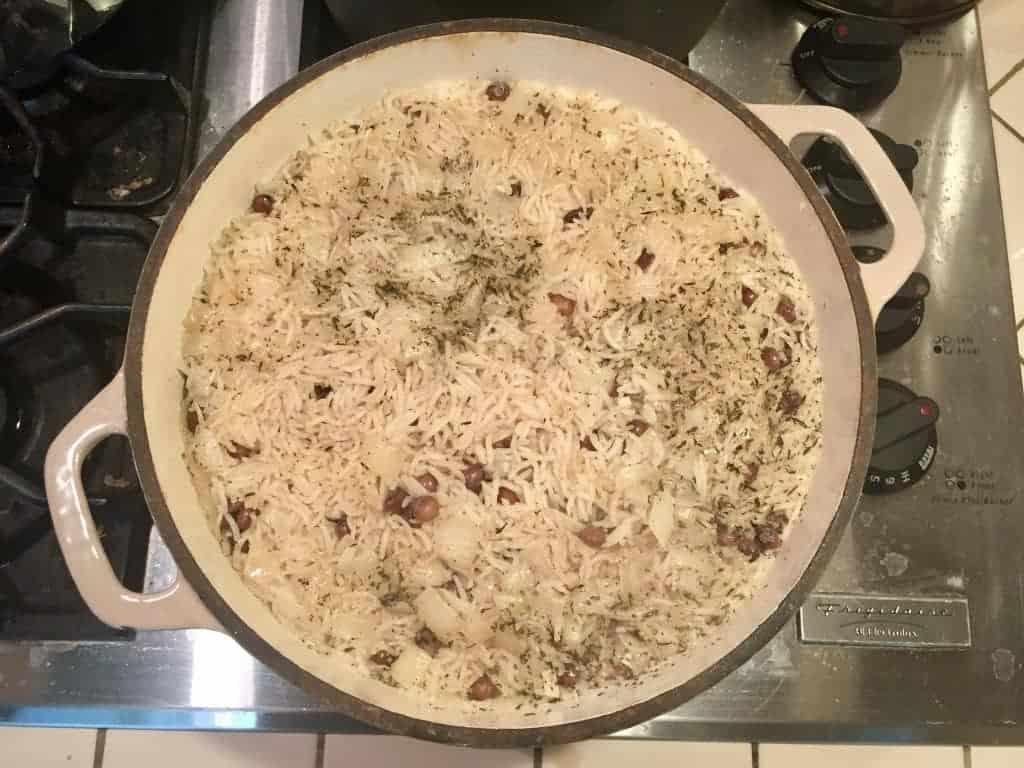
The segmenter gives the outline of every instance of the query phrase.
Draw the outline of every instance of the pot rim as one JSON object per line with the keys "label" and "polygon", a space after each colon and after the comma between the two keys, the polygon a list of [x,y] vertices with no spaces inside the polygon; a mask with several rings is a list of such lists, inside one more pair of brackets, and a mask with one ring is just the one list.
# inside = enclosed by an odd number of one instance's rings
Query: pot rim
{"label": "pot rim", "polygon": [[[476,19],[425,25],[395,32],[349,47],[309,67],[267,95],[234,125],[189,176],[161,225],[141,273],[129,321],[124,361],[129,439],[144,496],[156,524],[183,577],[222,626],[246,650],[290,682],[355,719],[396,734],[468,746],[506,748],[575,741],[631,727],[682,704],[707,689],[740,666],[779,632],[812,590],[839,543],[859,499],[870,455],[876,412],[876,359],[873,328],[858,268],[842,230],[808,173],[774,132],[738,100],[676,60],[639,44],[586,28],[560,23],[513,19]],[[295,664],[243,621],[213,586],[180,535],[161,488],[150,448],[143,398],[142,355],[146,323],[155,285],[169,248],[186,213],[203,183],[231,148],[283,100],[326,73],[369,54],[423,39],[469,33],[515,33],[548,35],[598,45],[641,60],[678,77],[717,101],[746,125],[776,155],[801,188],[829,238],[842,270],[857,324],[857,346],[861,360],[861,398],[853,459],[836,513],[807,568],[769,617],[728,653],[683,684],[639,704],[612,713],[556,725],[509,729],[445,725],[396,713],[364,701],[324,681]]]}

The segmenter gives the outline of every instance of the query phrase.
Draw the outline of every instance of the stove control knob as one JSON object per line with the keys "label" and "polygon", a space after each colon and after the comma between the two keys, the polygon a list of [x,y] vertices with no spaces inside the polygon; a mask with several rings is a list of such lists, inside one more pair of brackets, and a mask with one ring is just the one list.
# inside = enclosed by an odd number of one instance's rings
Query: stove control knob
{"label": "stove control knob", "polygon": [[[859,230],[872,229],[882,226],[887,222],[885,215],[869,186],[842,147],[827,137],[822,137],[815,141],[805,154],[802,161],[830,205],[843,228],[847,230]],[[913,191],[913,172],[919,161],[919,155],[912,145],[899,144],[887,135],[874,129],[870,129],[873,136],[891,161],[909,190]]]}
{"label": "stove control knob", "polygon": [[859,263],[866,264],[874,263],[882,259],[887,253],[886,249],[880,248],[875,246],[863,245],[852,245],[852,251],[856,259]]}
{"label": "stove control knob", "polygon": [[886,494],[904,489],[921,479],[930,467],[937,451],[937,435],[935,424],[939,417],[939,408],[931,398],[921,397],[899,383],[886,379],[880,379],[878,387],[878,410],[875,439],[864,489],[867,494]]}
{"label": "stove control knob", "polygon": [[849,17],[823,19],[807,29],[793,53],[792,62],[797,79],[812,96],[822,102],[852,111],[865,110],[880,103],[897,87],[902,69],[900,50],[906,36],[900,24]]}
{"label": "stove control knob", "polygon": [[914,335],[923,322],[925,309],[925,300],[930,291],[930,283],[924,275],[915,272],[911,274],[904,284],[884,306],[876,323],[876,347],[878,354],[884,354],[900,347]]}

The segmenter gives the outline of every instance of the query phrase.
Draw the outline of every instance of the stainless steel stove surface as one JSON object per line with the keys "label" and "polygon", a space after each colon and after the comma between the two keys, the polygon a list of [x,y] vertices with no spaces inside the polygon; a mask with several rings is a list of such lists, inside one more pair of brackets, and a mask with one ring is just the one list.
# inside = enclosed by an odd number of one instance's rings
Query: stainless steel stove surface
{"label": "stainless steel stove surface", "polygon": [[[978,25],[975,14],[909,34],[902,50],[903,72],[895,91],[863,116],[866,123],[884,133],[924,215],[929,243],[918,273],[889,307],[880,333],[881,419],[869,490],[816,593],[792,622],[752,660],[712,689],[678,709],[623,734],[630,737],[745,740],[842,740],[968,743],[1024,743],[1024,586],[1021,433],[1022,395],[1001,210]],[[11,642],[0,633],[0,722],[103,726],[360,731],[365,727],[327,710],[255,661],[228,638],[211,632],[138,633],[129,639]],[[213,21],[205,97],[209,104],[199,149],[207,149],[246,107],[298,67],[302,39],[304,62],[319,55],[324,30],[310,29],[311,0],[303,30],[300,5],[283,0],[225,1]],[[806,28],[820,17],[796,4],[777,0],[730,0],[713,28],[689,57],[692,67],[747,102],[810,102],[794,76],[791,56]],[[886,243],[886,228],[873,227],[871,210],[833,147],[813,144],[812,136],[796,147],[844,217],[860,258],[872,259]],[[149,552],[146,585],[155,589],[173,578],[174,568],[155,534]]]}

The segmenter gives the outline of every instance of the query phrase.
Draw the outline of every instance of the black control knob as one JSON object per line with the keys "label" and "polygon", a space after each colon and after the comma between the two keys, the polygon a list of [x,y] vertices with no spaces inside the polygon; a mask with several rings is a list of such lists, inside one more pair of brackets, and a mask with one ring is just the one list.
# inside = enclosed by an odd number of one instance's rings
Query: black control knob
{"label": "black control knob", "polygon": [[915,272],[911,274],[906,282],[884,306],[876,323],[876,347],[878,354],[885,354],[901,346],[914,335],[923,322],[925,307],[925,300],[930,291],[930,283],[924,275]]}
{"label": "black control knob", "polygon": [[[809,171],[832,208],[841,225],[848,230],[861,230],[879,227],[886,223],[885,215],[873,193],[855,165],[839,144],[823,136],[813,143],[805,154],[802,162]],[[878,130],[871,129],[872,134],[895,167],[909,190],[913,191],[913,172],[919,162],[919,156],[914,146],[896,143],[892,138]]]}
{"label": "black control knob", "polygon": [[864,488],[866,494],[885,494],[905,489],[922,478],[930,467],[937,451],[937,435],[935,424],[939,417],[939,408],[931,398],[918,396],[905,386],[888,379],[880,379],[878,386],[878,409],[874,444]]}
{"label": "black control knob", "polygon": [[[913,336],[924,322],[925,300],[930,292],[930,283],[924,275],[916,272],[910,275],[907,280],[896,293],[883,307],[875,326],[876,336],[876,347],[878,354],[885,354],[901,346]],[[885,256],[886,250],[875,246],[863,245],[852,245],[852,251],[858,262],[868,264],[876,262]]]}
{"label": "black control knob", "polygon": [[887,252],[885,249],[866,245],[853,245],[852,250],[856,260],[860,263],[866,264],[875,263],[885,256]]}
{"label": "black control knob", "polygon": [[897,87],[902,69],[900,50],[905,38],[903,28],[895,23],[847,17],[823,19],[807,29],[793,53],[792,62],[797,79],[812,96],[822,102],[851,111],[860,111],[880,103]]}

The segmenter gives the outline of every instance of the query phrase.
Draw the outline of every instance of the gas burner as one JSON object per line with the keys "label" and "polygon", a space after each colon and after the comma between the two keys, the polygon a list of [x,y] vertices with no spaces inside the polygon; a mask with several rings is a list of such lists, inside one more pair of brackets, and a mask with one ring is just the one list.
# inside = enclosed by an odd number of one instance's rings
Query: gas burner
{"label": "gas burner", "polygon": [[791,56],[794,72],[801,85],[818,101],[852,111],[860,111],[876,105],[882,101],[896,88],[903,70],[899,52],[906,36],[899,24],[846,17],[823,19],[807,29]]}
{"label": "gas burner", "polygon": [[109,23],[70,53],[42,60],[6,79],[0,87],[0,205],[19,206],[20,220],[0,243],[0,256],[9,253],[30,228],[45,229],[50,208],[85,207],[134,211],[148,216],[165,213],[176,189],[187,173],[195,137],[197,105],[190,95],[200,73],[195,49],[205,12],[190,0],[188,14],[177,4],[156,7],[130,2]]}
{"label": "gas burner", "polygon": [[892,493],[909,487],[922,478],[930,467],[936,455],[938,440],[935,425],[939,417],[939,409],[934,400],[916,395],[913,391],[894,381],[882,378],[878,385],[878,409],[874,445],[864,488],[865,493],[876,495]]}
{"label": "gas burner", "polygon": [[[868,185],[841,146],[827,137],[821,137],[812,144],[801,161],[809,171],[832,208],[841,225],[848,230],[861,230],[877,228],[886,224],[885,215]],[[880,131],[872,129],[872,133],[896,168],[907,187],[913,192],[913,172],[920,158],[913,146],[898,143]]]}
{"label": "gas burner", "polygon": [[174,186],[182,170],[186,122],[185,95],[166,74],[102,68],[71,54],[61,57],[54,75],[21,91],[8,90],[4,105],[8,117],[0,122],[0,135],[5,150],[0,160],[5,181],[0,190],[0,203],[20,203],[27,188],[42,187],[50,198],[59,203],[120,208],[150,205],[165,196]]}
{"label": "gas burner", "polygon": [[[74,47],[72,54],[33,60],[0,86],[0,644],[52,640],[117,640],[133,634],[104,626],[85,606],[67,570],[53,531],[43,488],[43,466],[47,448],[61,428],[113,377],[122,359],[128,309],[156,226],[151,218],[164,214],[192,163],[200,114],[198,92],[203,80],[210,4],[196,0],[174,3],[125,2],[105,26]],[[115,576],[130,589],[142,590],[151,521],[139,487],[127,439],[113,436],[97,445],[82,467],[82,481]]]}

